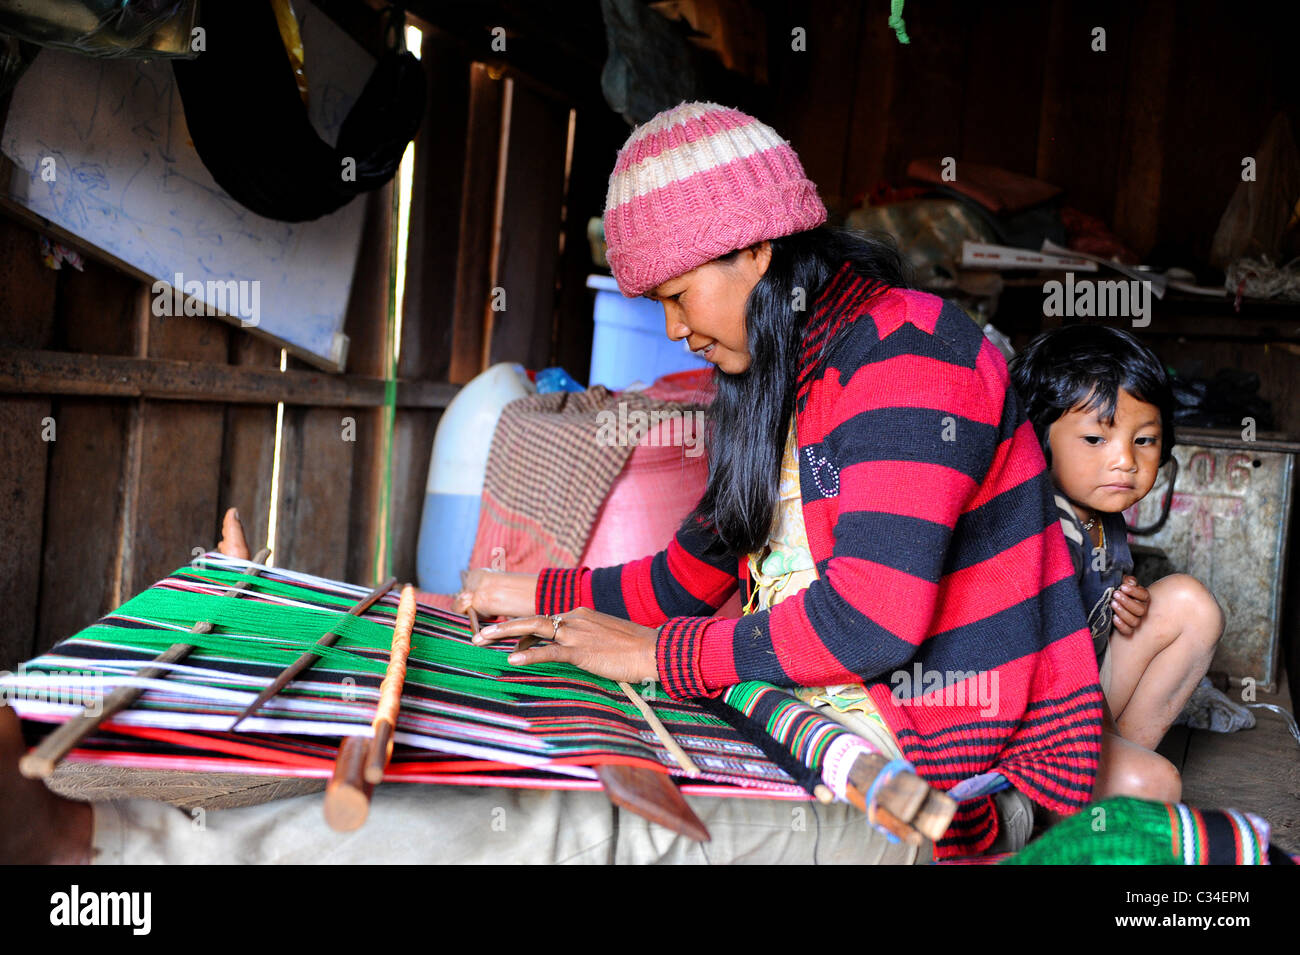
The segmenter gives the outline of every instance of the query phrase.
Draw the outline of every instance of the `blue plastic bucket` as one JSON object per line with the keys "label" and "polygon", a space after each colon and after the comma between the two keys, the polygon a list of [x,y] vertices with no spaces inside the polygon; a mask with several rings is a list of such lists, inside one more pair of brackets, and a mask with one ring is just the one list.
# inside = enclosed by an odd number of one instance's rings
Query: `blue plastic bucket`
{"label": "blue plastic bucket", "polygon": [[660,303],[641,297],[630,299],[624,298],[612,276],[590,275],[586,286],[596,290],[592,358],[589,376],[589,385],[600,384],[613,391],[621,390],[638,381],[648,386],[664,374],[710,366],[708,362],[691,352],[685,340],[673,343],[666,335],[664,310]]}

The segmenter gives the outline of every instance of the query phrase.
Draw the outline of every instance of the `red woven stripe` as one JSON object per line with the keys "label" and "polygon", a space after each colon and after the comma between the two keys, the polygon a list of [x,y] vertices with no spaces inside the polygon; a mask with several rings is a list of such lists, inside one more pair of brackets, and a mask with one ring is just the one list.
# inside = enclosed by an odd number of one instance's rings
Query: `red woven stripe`
{"label": "red woven stripe", "polygon": [[935,860],[980,854],[990,848],[997,836],[998,829],[995,805],[992,796],[987,796],[960,806],[947,833],[935,846]]}
{"label": "red woven stripe", "polygon": [[844,389],[842,399],[833,409],[827,420],[827,432],[834,429],[856,415],[884,408],[924,408],[946,413],[954,411],[958,413],[957,438],[965,421],[998,426],[1002,412],[1001,401],[989,402],[990,384],[971,371],[927,356],[901,355],[884,359],[855,370]]}
{"label": "red woven stripe", "polygon": [[647,557],[624,564],[619,577],[622,595],[629,619],[649,625],[651,621],[660,622],[666,619],[667,615],[660,606],[655,594],[652,577],[653,557]]}
{"label": "red woven stripe", "polygon": [[669,543],[667,551],[667,564],[670,575],[692,596],[710,605],[717,606],[721,596],[730,592],[735,583],[735,576],[712,565],[690,553],[675,539]]}
{"label": "red woven stripe", "polygon": [[594,603],[591,590],[590,570],[586,568],[545,568],[539,572],[536,594],[536,613],[548,615],[567,612],[579,606],[591,607]]}
{"label": "red woven stripe", "polygon": [[684,699],[711,695],[707,687],[698,679],[700,642],[700,633],[707,618],[682,617],[671,619],[661,627],[657,651],[657,661],[661,684],[671,698]]}
{"label": "red woven stripe", "polygon": [[944,303],[940,297],[910,290],[894,289],[891,294],[881,297],[871,310],[871,318],[878,330],[879,337],[883,339],[894,332],[904,323],[912,324],[928,333],[933,333]]}

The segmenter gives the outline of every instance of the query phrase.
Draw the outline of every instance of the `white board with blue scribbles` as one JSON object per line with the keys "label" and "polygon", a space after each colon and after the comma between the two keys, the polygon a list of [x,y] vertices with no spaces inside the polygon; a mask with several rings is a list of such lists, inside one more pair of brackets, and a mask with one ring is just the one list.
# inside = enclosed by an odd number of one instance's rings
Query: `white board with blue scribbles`
{"label": "white board with blue scribbles", "polygon": [[[268,220],[242,207],[215,184],[191,143],[171,68],[165,60],[102,60],[46,48],[15,87],[0,147],[16,166],[8,191],[10,200],[142,274],[172,285],[182,275],[189,294],[202,294],[208,307],[237,315],[224,301],[232,281],[257,290],[256,330],[324,369],[343,370],[347,341],[342,329],[361,238],[365,203],[360,198],[313,222],[291,223]],[[311,119],[318,133],[331,144],[374,67],[373,58],[311,4],[299,3]],[[236,109],[229,115],[229,136],[242,136]],[[247,142],[249,162],[257,162],[259,143]],[[244,327],[254,325],[246,309]]]}

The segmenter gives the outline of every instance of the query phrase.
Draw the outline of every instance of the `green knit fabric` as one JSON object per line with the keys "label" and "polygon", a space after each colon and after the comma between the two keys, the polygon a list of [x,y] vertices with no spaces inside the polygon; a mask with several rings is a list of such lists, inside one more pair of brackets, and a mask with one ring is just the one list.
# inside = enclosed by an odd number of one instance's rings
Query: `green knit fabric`
{"label": "green knit fabric", "polygon": [[1233,811],[1197,811],[1187,807],[1115,796],[1088,807],[1061,822],[1001,864],[1012,865],[1173,865],[1206,862],[1209,848],[1206,822],[1208,818],[1236,833],[1236,856],[1239,864],[1262,864],[1267,858],[1267,838],[1246,815]]}

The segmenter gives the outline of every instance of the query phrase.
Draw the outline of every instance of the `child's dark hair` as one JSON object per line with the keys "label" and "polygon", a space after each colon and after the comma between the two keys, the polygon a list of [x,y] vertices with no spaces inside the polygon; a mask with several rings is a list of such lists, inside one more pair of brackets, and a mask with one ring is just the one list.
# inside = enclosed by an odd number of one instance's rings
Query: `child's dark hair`
{"label": "child's dark hair", "polygon": [[1166,370],[1155,354],[1129,333],[1113,327],[1079,324],[1048,330],[1038,335],[1008,363],[1012,378],[1050,466],[1051,458],[1048,434],[1051,424],[1075,407],[1096,411],[1103,422],[1113,422],[1120,389],[1159,409],[1162,424],[1161,465],[1171,459],[1174,442],[1174,399]]}

